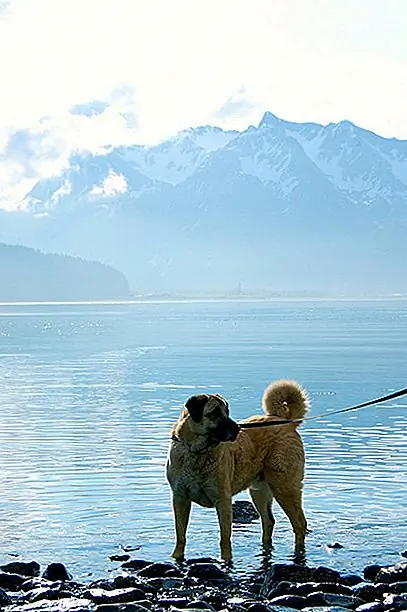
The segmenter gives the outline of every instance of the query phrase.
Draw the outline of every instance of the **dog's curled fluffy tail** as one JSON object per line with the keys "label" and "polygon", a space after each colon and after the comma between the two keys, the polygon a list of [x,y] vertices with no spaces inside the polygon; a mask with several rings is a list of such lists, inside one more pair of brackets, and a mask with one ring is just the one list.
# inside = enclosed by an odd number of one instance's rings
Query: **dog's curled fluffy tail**
{"label": "dog's curled fluffy tail", "polygon": [[309,400],[307,392],[295,381],[289,380],[278,380],[269,385],[265,390],[263,395],[262,402],[263,408],[266,415],[279,417],[285,419],[303,419],[309,408]]}

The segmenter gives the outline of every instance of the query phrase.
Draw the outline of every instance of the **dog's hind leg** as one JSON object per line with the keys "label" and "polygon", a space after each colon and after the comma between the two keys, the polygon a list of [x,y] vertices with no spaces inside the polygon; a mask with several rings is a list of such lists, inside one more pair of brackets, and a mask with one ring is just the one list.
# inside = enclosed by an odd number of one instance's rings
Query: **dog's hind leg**
{"label": "dog's hind leg", "polygon": [[221,558],[226,561],[230,561],[232,557],[231,541],[232,521],[232,501],[231,497],[225,497],[216,505],[216,509],[220,528],[220,538]]}
{"label": "dog's hind leg", "polygon": [[191,507],[191,502],[188,498],[180,497],[174,495],[173,500],[173,505],[175,521],[176,539],[176,544],[171,556],[177,559],[183,559],[185,550],[186,540],[186,533],[190,515]]}
{"label": "dog's hind leg", "polygon": [[256,509],[260,516],[262,525],[262,543],[265,549],[271,548],[272,542],[272,537],[275,521],[272,511],[273,494],[268,483],[263,480],[256,480],[253,485],[249,490],[250,495]]}
{"label": "dog's hind leg", "polygon": [[295,535],[295,552],[300,553],[304,551],[304,545],[307,528],[307,522],[302,507],[302,489],[299,483],[295,485],[292,482],[288,487],[288,478],[285,483],[280,486],[276,486],[273,482],[272,488],[275,498],[289,519]]}

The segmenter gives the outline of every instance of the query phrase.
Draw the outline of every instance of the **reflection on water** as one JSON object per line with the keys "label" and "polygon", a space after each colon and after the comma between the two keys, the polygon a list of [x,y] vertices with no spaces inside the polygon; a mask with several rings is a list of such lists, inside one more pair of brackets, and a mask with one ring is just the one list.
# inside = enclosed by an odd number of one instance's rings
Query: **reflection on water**
{"label": "reflection on water", "polygon": [[[313,403],[312,414],[350,405],[405,386],[407,320],[405,302],[355,303],[255,303],[157,304],[0,307],[0,546],[2,563],[15,554],[42,562],[63,561],[78,573],[99,572],[113,565],[106,558],[124,546],[140,546],[137,556],[158,560],[166,559],[172,547],[173,531],[169,489],[163,476],[169,432],[185,398],[200,388],[223,393],[230,401],[232,414],[237,420],[257,411],[263,387],[274,378],[289,377],[298,379],[309,389]],[[301,428],[308,456],[304,504],[312,532],[308,538],[307,558],[310,563],[357,570],[368,563],[396,561],[407,540],[407,404],[398,398],[394,403],[313,422]],[[190,555],[218,555],[218,530],[215,511],[194,507],[187,546]],[[234,527],[233,539],[236,571],[246,571],[261,566],[260,526],[256,523]],[[286,517],[278,510],[273,562],[291,559],[292,535]],[[332,550],[327,545],[339,541],[345,548]]]}

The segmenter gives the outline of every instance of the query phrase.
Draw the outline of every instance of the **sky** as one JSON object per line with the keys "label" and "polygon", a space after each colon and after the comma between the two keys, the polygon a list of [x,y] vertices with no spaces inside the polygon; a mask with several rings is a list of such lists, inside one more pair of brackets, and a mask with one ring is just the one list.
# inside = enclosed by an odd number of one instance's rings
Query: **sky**
{"label": "sky", "polygon": [[289,121],[313,121],[324,124],[345,119],[387,137],[407,138],[407,0],[224,0],[0,0],[0,207],[13,211],[36,180],[59,173],[69,162],[70,154],[83,151],[99,152],[110,145],[156,143],[188,127],[209,124],[240,130],[259,122],[265,110]]}

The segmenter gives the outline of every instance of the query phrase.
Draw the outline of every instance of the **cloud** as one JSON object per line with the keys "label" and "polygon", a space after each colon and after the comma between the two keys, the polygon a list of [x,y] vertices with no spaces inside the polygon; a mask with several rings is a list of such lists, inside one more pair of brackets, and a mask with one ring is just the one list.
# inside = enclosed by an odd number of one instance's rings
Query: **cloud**
{"label": "cloud", "polygon": [[109,171],[108,175],[105,179],[102,184],[94,187],[90,192],[89,196],[108,197],[112,197],[116,195],[126,193],[128,186],[125,177],[121,174],[114,173],[113,171]]}

